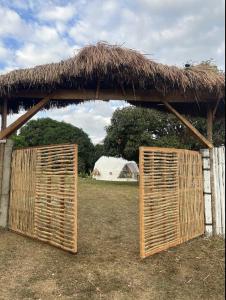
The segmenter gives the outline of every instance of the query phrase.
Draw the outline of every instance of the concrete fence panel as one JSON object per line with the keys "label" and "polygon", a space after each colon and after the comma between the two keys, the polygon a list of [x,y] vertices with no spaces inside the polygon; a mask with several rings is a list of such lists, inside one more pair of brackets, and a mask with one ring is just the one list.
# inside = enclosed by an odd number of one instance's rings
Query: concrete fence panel
{"label": "concrete fence panel", "polygon": [[[215,211],[216,209],[216,224],[217,234],[225,236],[225,147],[221,147],[217,148],[214,148],[213,153],[214,177],[214,184],[216,204]],[[206,149],[201,151],[203,158],[203,163],[204,185],[205,212],[205,217],[206,231],[208,234],[212,234],[212,213],[211,208],[212,194],[210,178],[210,154],[208,149]]]}
{"label": "concrete fence panel", "polygon": [[0,141],[0,226],[5,228],[7,227],[8,219],[9,197],[10,187],[11,165],[11,159],[12,155],[13,143],[10,139],[6,141]]}

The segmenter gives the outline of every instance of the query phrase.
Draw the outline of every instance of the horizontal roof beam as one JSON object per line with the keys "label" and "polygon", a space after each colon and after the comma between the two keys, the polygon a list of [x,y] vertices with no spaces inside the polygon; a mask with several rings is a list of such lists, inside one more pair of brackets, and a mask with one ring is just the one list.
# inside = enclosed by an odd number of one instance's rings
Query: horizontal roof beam
{"label": "horizontal roof beam", "polygon": [[[59,89],[54,92],[55,96],[50,99],[55,100],[102,100],[116,100],[139,101],[161,103],[163,100],[168,102],[177,103],[187,103],[208,102],[212,102],[217,100],[215,99],[210,99],[207,95],[203,95],[200,99],[196,99],[194,95],[190,94],[185,95],[177,92],[171,93],[165,96],[155,90],[136,90],[135,92],[131,90],[107,90],[98,90],[98,94],[96,89],[90,90],[85,90],[71,89],[65,90]],[[19,100],[28,98],[31,99],[41,99],[47,95],[47,93],[38,91],[26,91],[13,94],[10,98],[14,100],[18,99]]]}

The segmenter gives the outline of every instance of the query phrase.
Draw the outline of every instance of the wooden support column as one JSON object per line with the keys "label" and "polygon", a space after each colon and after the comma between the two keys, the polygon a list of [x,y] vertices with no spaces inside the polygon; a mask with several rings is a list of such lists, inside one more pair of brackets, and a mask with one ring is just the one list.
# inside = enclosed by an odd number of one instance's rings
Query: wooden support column
{"label": "wooden support column", "polygon": [[0,132],[0,140],[8,138],[11,135],[15,132],[20,128],[30,119],[39,111],[49,102],[50,98],[50,96],[47,96],[39,102],[13,123],[11,125]]}
{"label": "wooden support column", "polygon": [[207,135],[208,139],[212,144],[213,142],[213,119],[214,115],[213,114],[213,110],[211,106],[209,106],[207,112]]}
{"label": "wooden support column", "polygon": [[4,98],[3,101],[1,108],[1,130],[4,130],[7,126],[7,113],[8,111],[7,98]]}
{"label": "wooden support column", "polygon": [[213,146],[212,143],[201,134],[189,121],[172,107],[168,102],[164,101],[163,102],[164,104],[172,114],[173,114],[186,126],[191,134],[202,144],[206,147],[210,149],[214,147]]}
{"label": "wooden support column", "polygon": [[212,118],[213,120],[214,121],[217,111],[221,101],[221,98],[219,98],[213,110]]}
{"label": "wooden support column", "polygon": [[[216,200],[215,187],[214,168],[214,157],[213,148],[212,148],[208,151],[210,151],[210,175],[211,195],[211,202],[212,222],[212,231],[214,237],[217,233],[216,224]],[[208,139],[212,144],[213,142],[213,125],[214,111],[212,107],[210,106],[209,105],[207,112],[207,133]]]}

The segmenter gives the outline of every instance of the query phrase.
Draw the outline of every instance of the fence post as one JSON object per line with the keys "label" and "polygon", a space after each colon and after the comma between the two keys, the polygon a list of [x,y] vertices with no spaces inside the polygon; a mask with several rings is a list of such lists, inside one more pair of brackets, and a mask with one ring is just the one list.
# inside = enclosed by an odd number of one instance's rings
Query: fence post
{"label": "fence post", "polygon": [[13,145],[13,141],[9,140],[7,140],[3,148],[4,149],[3,153],[2,172],[1,176],[0,177],[1,181],[0,202],[0,227],[2,227],[6,228],[8,224],[8,214],[9,202],[10,186],[11,166],[11,161]]}
{"label": "fence post", "polygon": [[212,219],[212,198],[210,178],[210,153],[209,149],[203,149],[201,150],[203,165],[203,183],[204,191],[203,189],[204,194],[205,212],[205,233],[208,235],[212,235],[213,231],[212,230],[213,226]]}
{"label": "fence post", "polygon": [[[217,233],[216,224],[216,200],[215,185],[214,170],[214,152],[213,148],[209,150],[210,156],[210,176],[211,194],[212,199],[211,199],[212,219],[212,231],[214,237]],[[207,131],[208,139],[212,144],[213,142],[213,109],[210,105],[207,110]]]}
{"label": "fence post", "polygon": [[[214,148],[212,153],[212,157],[209,149],[205,149],[201,150],[203,161],[204,187],[205,209],[205,217],[206,233],[213,235],[225,235],[225,147]],[[215,204],[213,208],[213,196],[215,200],[214,202]],[[214,220],[215,222],[215,232],[214,229]],[[214,181],[214,190],[212,185]],[[211,171],[211,163],[212,165],[212,174]]]}

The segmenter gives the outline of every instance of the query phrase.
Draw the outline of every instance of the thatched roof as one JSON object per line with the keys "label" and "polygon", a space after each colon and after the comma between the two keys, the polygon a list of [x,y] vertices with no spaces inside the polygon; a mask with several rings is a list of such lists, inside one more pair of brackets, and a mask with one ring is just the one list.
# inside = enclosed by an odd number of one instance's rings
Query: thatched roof
{"label": "thatched roof", "polygon": [[[16,70],[0,76],[0,98],[7,97],[12,98],[9,102],[9,107],[10,111],[16,112],[21,108],[27,109],[35,103],[38,99],[26,99],[15,97],[15,93],[26,91],[38,90],[49,92],[59,89],[96,89],[98,82],[101,89],[106,89],[119,88],[136,90],[155,90],[159,92],[164,96],[176,92],[186,96],[187,94],[194,95],[194,100],[199,101],[204,95],[208,95],[208,98],[216,101],[220,98],[224,98],[225,81],[224,74],[218,71],[212,66],[208,64],[202,64],[185,68],[164,65],[151,60],[146,56],[136,51],[117,46],[113,46],[103,43],[99,43],[96,45],[88,46],[80,50],[76,56],[58,63],[47,64],[28,69]],[[63,106],[71,103],[74,101],[54,101],[50,105]]]}

